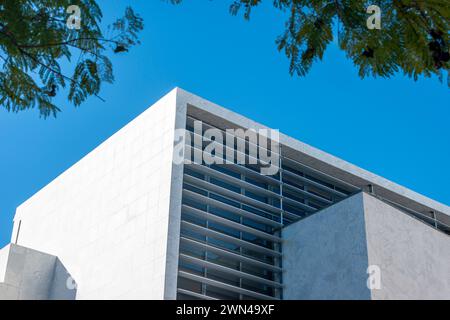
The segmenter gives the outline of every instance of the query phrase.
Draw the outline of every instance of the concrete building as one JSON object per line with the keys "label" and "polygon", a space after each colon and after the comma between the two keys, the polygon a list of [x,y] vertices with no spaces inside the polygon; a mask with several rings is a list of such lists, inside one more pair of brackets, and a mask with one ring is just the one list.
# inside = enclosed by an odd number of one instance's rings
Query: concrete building
{"label": "concrete building", "polygon": [[450,299],[450,208],[285,135],[276,133],[251,120],[177,88],[168,94],[17,208],[10,245],[0,251],[0,299]]}

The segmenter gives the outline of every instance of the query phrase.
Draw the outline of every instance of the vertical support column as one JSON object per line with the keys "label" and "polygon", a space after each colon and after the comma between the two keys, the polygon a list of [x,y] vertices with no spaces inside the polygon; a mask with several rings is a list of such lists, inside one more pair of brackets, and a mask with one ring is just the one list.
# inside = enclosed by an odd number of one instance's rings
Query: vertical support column
{"label": "vertical support column", "polygon": [[[284,212],[283,203],[283,182],[282,175],[283,177],[282,164],[282,154],[281,156],[282,147],[280,143],[279,145],[278,151],[279,155],[279,160],[278,164],[279,168],[279,172],[278,177],[279,175],[280,188],[279,192],[281,197],[280,198],[280,222],[283,226],[284,223],[283,218],[283,210]],[[279,299],[282,299],[282,289],[276,288],[275,291],[275,297]],[[276,262],[276,265],[282,268],[282,258],[275,258]],[[281,254],[282,252],[282,243],[278,244],[274,244],[276,245],[277,252],[278,250]],[[283,283],[282,278],[282,273],[274,279],[280,283]],[[282,229],[280,229],[277,233],[280,238],[282,238]]]}
{"label": "vertical support column", "polygon": [[280,190],[280,196],[281,194],[280,203],[280,210],[281,208],[280,217],[280,222],[283,226],[284,223],[283,218],[283,213],[284,209],[283,204],[283,178],[282,161],[282,157],[281,153],[282,151],[282,147],[280,143],[279,145],[279,164],[278,162],[279,168],[279,172]]}
{"label": "vertical support column", "polygon": [[434,226],[437,230],[438,229],[438,225],[436,217],[436,214],[434,210],[430,211],[430,212],[432,215],[434,222]]}

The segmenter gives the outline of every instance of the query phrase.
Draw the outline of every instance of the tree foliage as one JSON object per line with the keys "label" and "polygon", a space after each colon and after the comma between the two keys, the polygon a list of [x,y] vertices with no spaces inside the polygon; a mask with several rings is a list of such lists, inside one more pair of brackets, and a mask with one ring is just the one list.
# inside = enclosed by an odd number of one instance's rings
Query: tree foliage
{"label": "tree foliage", "polygon": [[[67,88],[69,101],[77,106],[93,95],[99,97],[102,82],[112,83],[114,79],[112,64],[107,56],[108,50],[117,53],[127,51],[133,46],[139,43],[138,34],[143,28],[143,21],[130,7],[126,8],[124,16],[117,20],[105,30],[106,37],[100,27],[102,12],[95,0],[0,0],[0,104],[8,110],[16,112],[37,106],[42,116],[56,115],[60,108],[54,104],[53,99],[61,88]],[[66,24],[70,14],[65,11],[71,4],[80,7],[81,19],[78,29],[72,29]],[[73,74],[68,75],[63,72],[60,64],[64,60],[75,61]]]}
{"label": "tree foliage", "polygon": [[[285,53],[290,62],[290,74],[306,75],[315,61],[322,60],[326,48],[333,40],[336,33],[339,46],[354,63],[358,67],[360,77],[373,76],[390,77],[400,71],[416,80],[422,75],[427,77],[438,75],[441,80],[446,76],[449,82],[449,38],[450,0],[375,0],[371,1],[355,0],[270,0],[275,8],[286,12],[288,17],[284,32],[275,40],[279,50]],[[250,19],[252,10],[263,2],[261,0],[232,0],[229,11],[234,15],[243,12],[244,19]],[[378,5],[381,9],[382,28],[373,30],[367,28],[366,21],[370,15],[365,10],[371,5]],[[179,3],[183,0],[171,0],[172,3]]]}

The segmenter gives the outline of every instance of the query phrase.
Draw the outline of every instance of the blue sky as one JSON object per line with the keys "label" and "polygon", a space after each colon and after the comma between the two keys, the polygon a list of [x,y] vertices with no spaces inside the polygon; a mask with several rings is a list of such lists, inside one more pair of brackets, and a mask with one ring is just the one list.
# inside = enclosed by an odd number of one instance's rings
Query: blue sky
{"label": "blue sky", "polygon": [[228,14],[229,1],[185,0],[183,5],[175,6],[159,0],[137,1],[99,1],[107,21],[121,14],[127,2],[144,17],[145,29],[141,37],[142,44],[127,54],[113,56],[116,80],[113,85],[104,85],[101,94],[106,103],[92,97],[78,109],[65,102],[64,97],[56,97],[63,110],[56,119],[41,119],[36,110],[13,114],[0,109],[0,247],[9,242],[15,208],[66,169],[131,120],[175,86],[183,88],[296,138],[446,204],[450,204],[450,136],[449,121],[450,117],[449,88],[435,79],[422,79],[416,82],[400,75],[392,79],[359,79],[354,65],[333,44],[327,51],[323,62],[316,64],[306,78],[291,77],[288,72],[288,62],[284,55],[277,51],[274,41],[284,28],[284,17],[268,4],[256,9],[250,23]]}

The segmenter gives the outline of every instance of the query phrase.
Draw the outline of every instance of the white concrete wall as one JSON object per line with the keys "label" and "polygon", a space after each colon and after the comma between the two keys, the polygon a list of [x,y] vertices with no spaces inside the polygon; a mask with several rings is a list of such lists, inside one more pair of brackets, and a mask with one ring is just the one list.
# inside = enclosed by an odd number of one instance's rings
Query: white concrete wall
{"label": "white concrete wall", "polygon": [[9,255],[10,245],[8,245],[0,249],[0,283],[3,282],[4,282],[7,265],[7,263]]}
{"label": "white concrete wall", "polygon": [[[57,256],[77,283],[77,299],[158,299],[175,297],[177,263],[169,260],[177,258],[178,246],[177,223],[169,220],[169,208],[173,211],[170,216],[176,220],[181,195],[174,194],[171,200],[171,189],[177,189],[175,184],[181,184],[182,167],[178,165],[174,173],[179,178],[172,183],[172,166],[174,127],[184,119],[176,119],[176,105],[177,89],[167,95],[58,177],[31,198],[18,207],[14,222],[12,241],[16,239],[19,220],[21,224],[18,244]],[[171,271],[166,277],[166,265],[170,265]],[[166,282],[168,293],[164,293]]]}

